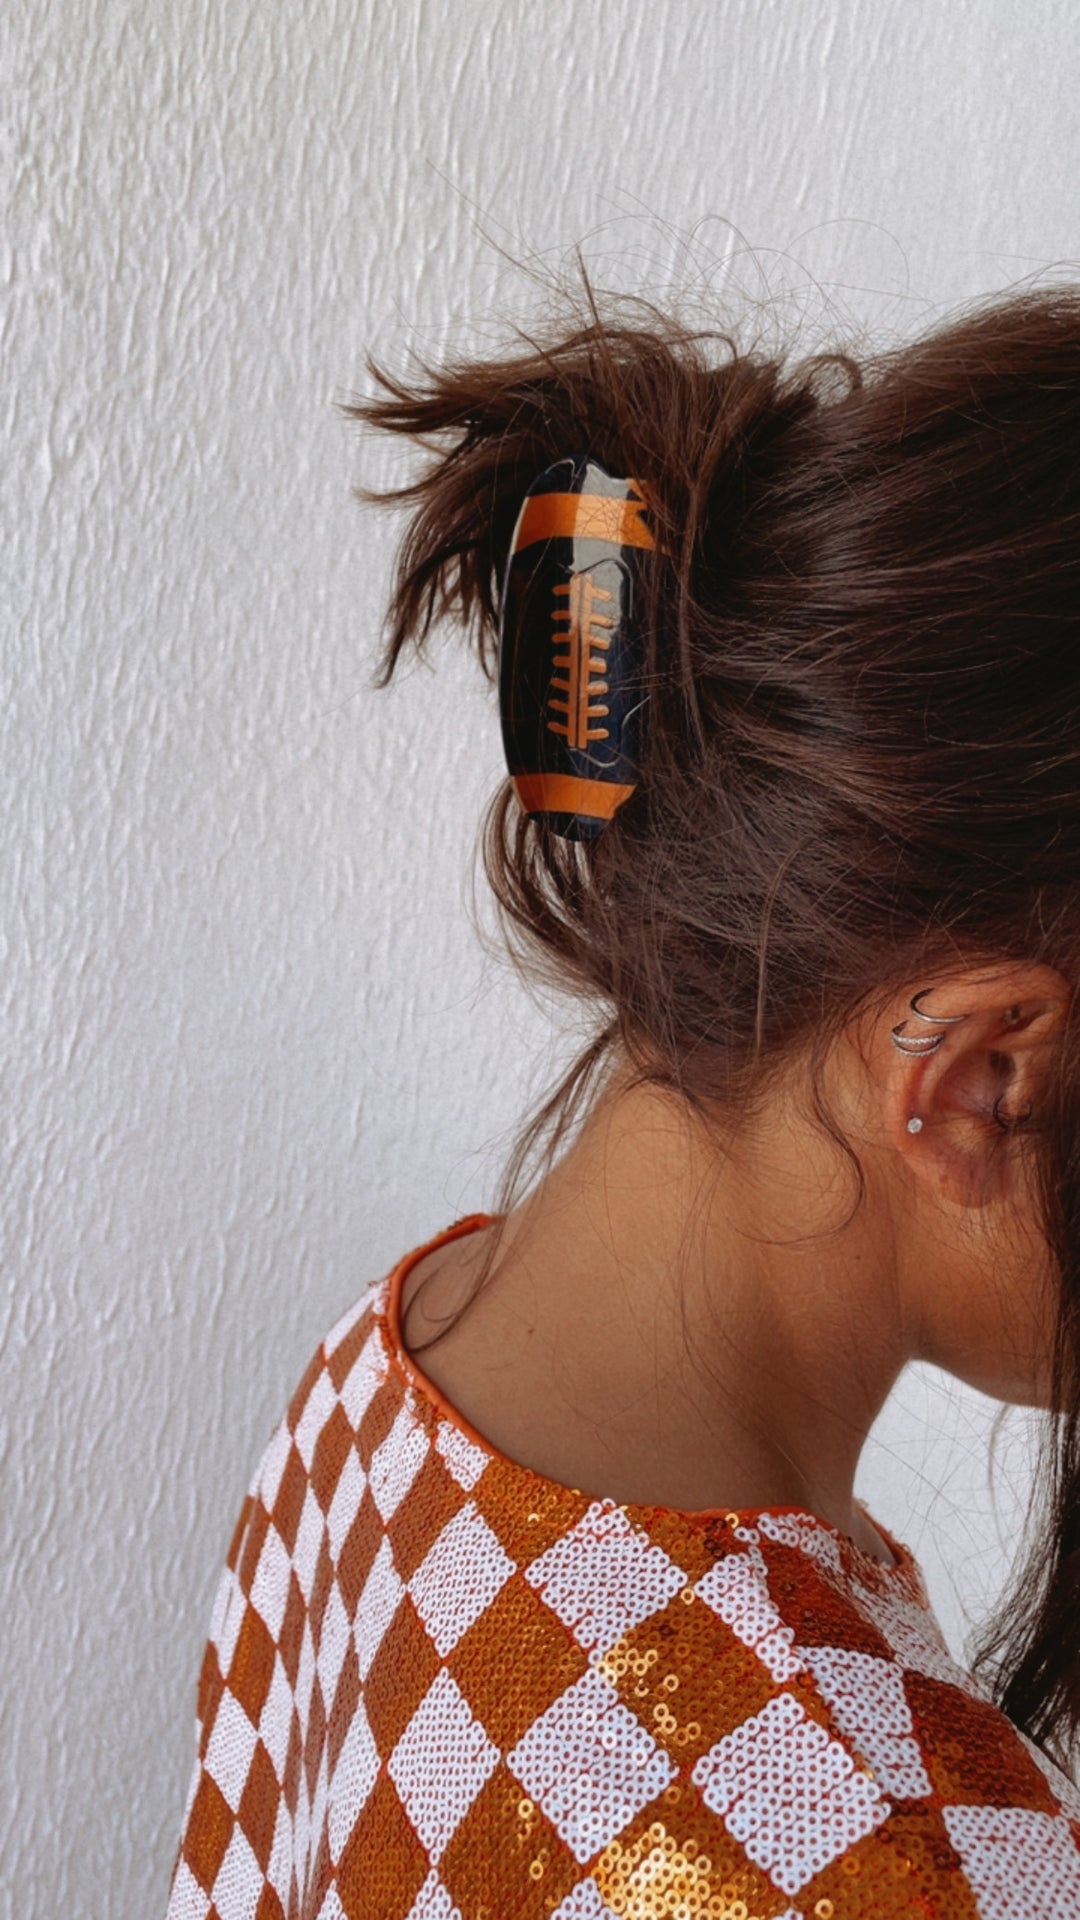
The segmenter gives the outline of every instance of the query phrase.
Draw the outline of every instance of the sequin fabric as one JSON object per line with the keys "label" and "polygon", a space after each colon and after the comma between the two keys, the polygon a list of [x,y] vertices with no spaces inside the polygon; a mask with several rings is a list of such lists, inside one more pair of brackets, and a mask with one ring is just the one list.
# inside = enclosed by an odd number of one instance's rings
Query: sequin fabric
{"label": "sequin fabric", "polygon": [[951,1658],[911,1552],[879,1527],[897,1562],[883,1565],[822,1519],[790,1507],[704,1515],[620,1504],[545,1480],[486,1446],[418,1372],[396,1339],[396,1302],[405,1270],[436,1246],[487,1221],[473,1215],[415,1252],[371,1288],[322,1343],[263,1457],[240,1516],[216,1599],[199,1687],[196,1758],[167,1920],[740,1920],[1075,1920],[1080,1913],[1080,1795]]}

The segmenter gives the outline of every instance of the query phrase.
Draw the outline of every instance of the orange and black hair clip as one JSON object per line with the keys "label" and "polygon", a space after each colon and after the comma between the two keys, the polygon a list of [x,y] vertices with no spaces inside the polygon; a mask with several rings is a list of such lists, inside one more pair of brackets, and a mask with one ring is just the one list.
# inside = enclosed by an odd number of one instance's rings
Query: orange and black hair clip
{"label": "orange and black hair clip", "polygon": [[499,684],[502,731],[507,764],[522,808],[571,841],[596,839],[637,785],[642,722],[646,573],[655,545],[646,517],[647,500],[637,481],[612,477],[589,456],[565,457],[540,475],[525,495],[513,534],[501,601],[499,631]]}

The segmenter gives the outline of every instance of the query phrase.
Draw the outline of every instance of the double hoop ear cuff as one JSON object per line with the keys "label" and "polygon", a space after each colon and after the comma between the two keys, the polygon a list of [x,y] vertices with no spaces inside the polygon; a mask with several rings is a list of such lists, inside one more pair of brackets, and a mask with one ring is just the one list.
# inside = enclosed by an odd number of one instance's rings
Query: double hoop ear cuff
{"label": "double hoop ear cuff", "polygon": [[[890,1037],[893,1045],[903,1054],[911,1056],[929,1055],[936,1051],[946,1038],[946,1032],[906,1034],[904,1030],[909,1022],[906,1018],[891,1029]],[[962,1022],[970,1016],[964,1014],[953,1016],[932,1016],[922,1011],[919,1003],[931,989],[921,990],[909,1003],[912,1016],[930,1026],[944,1028]]]}

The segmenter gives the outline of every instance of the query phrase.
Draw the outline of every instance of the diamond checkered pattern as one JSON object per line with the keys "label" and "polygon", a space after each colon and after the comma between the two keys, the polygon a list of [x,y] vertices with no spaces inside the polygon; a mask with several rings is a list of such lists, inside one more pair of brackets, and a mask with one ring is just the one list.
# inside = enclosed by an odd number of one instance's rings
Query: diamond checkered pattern
{"label": "diamond checkered pattern", "polygon": [[407,1268],[452,1235],[487,1223],[475,1215],[416,1251],[367,1292],[318,1350],[262,1460],[240,1515],[215,1603],[199,1686],[197,1748],[167,1920],[678,1920],[739,1914],[749,1920],[1075,1920],[1080,1911],[1080,1795],[951,1659],[911,1553],[893,1541],[898,1564],[886,1568],[818,1517],[787,1508],[709,1516],[618,1504],[549,1482],[487,1447],[449,1408],[399,1346],[396,1305]]}

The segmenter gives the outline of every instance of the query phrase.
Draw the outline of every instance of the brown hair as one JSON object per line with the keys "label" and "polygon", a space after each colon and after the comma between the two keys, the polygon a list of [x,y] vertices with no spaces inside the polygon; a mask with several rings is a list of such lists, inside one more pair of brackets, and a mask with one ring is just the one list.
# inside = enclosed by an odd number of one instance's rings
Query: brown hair
{"label": "brown hair", "polygon": [[[446,616],[469,629],[488,675],[494,676],[498,585],[522,493],[539,472],[568,451],[584,451],[646,486],[661,550],[649,618],[647,731],[638,789],[596,842],[568,843],[522,815],[507,781],[492,804],[484,836],[485,864],[516,953],[599,1009],[594,1038],[522,1132],[505,1177],[499,1212],[508,1212],[529,1155],[546,1134],[548,1165],[603,1068],[620,1056],[700,1112],[745,1110],[799,1049],[815,1069],[858,1005],[966,961],[1039,960],[1080,981],[1080,288],[1024,291],[969,310],[913,343],[871,354],[824,352],[799,360],[687,327],[640,302],[589,309],[502,359],[430,369],[401,381],[373,367],[381,392],[341,406],[352,419],[419,440],[432,455],[417,480],[385,496],[410,507],[377,684]],[[1080,1027],[1071,1010],[1045,1103],[1023,1131],[1002,1132],[998,1150],[1029,1155],[1048,1243],[1061,1270],[1061,1303],[1042,1459],[1045,1525],[973,1661],[1014,1723],[1066,1767],[1080,1723]],[[818,1094],[814,1109],[862,1176]]]}

